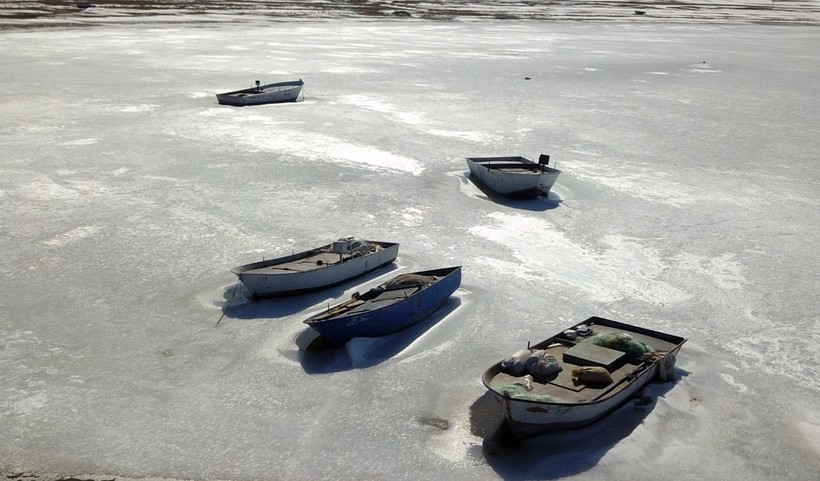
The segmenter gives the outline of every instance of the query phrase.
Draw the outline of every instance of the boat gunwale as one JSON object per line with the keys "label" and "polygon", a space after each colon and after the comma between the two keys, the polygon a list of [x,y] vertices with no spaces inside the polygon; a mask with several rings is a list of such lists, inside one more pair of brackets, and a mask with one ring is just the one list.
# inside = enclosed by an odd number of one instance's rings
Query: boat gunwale
{"label": "boat gunwale", "polygon": [[[534,175],[555,174],[560,174],[562,171],[546,164],[541,164],[520,156],[508,156],[506,157],[469,157],[465,158],[468,162],[468,166],[473,165],[484,170],[492,172],[501,172],[512,175],[525,175],[530,176]],[[526,169],[528,172],[517,172],[509,169]],[[493,166],[492,162],[498,162],[503,164],[500,166]],[[502,165],[507,162],[510,165]]]}
{"label": "boat gunwale", "polygon": [[[286,275],[290,275],[305,271],[289,272],[280,272],[256,273],[248,272],[258,269],[271,267],[284,264],[309,257],[323,252],[332,247],[333,242],[325,245],[300,252],[245,264],[232,268],[230,271],[236,275],[248,275],[252,276],[259,275],[273,276]],[[399,246],[398,242],[377,241],[362,239],[364,242],[381,246],[382,250],[373,251],[364,255],[349,259],[345,262],[355,259],[364,259],[376,255],[381,252]],[[328,267],[341,265],[342,263],[329,264]]]}
{"label": "boat gunwale", "polygon": [[[253,87],[227,92],[215,94],[218,96],[216,97],[234,96],[243,93],[261,95],[273,92],[266,92],[263,90],[276,87],[289,87],[294,88],[298,87],[300,88],[304,85],[304,81],[300,79],[301,80],[280,82]],[[278,91],[284,90],[283,88]]]}

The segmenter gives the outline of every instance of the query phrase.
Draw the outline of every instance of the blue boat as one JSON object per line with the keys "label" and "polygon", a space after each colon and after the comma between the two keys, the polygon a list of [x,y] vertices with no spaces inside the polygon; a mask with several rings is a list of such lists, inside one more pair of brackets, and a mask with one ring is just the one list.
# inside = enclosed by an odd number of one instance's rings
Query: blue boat
{"label": "blue boat", "polygon": [[457,266],[411,273],[401,274],[362,294],[355,292],[350,299],[330,308],[326,311],[313,316],[304,321],[333,345],[342,346],[351,339],[357,337],[379,337],[404,329],[425,319],[441,307],[460,285],[461,279],[461,266]]}

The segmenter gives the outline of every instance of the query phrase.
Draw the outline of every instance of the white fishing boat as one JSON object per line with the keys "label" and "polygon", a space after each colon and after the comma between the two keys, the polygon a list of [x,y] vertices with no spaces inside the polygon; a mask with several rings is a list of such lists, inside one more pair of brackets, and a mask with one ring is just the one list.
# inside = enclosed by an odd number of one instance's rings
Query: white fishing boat
{"label": "white fishing boat", "polygon": [[496,402],[503,420],[497,434],[501,442],[512,442],[551,431],[578,428],[588,425],[606,416],[638,395],[642,388],[654,380],[668,381],[674,378],[673,369],[676,355],[686,340],[680,337],[597,317],[592,317],[537,344],[527,347],[490,367],[483,375],[482,380]]}
{"label": "white fishing boat", "polygon": [[300,78],[298,81],[291,81],[261,85],[259,80],[256,81],[256,86],[246,89],[223,93],[216,95],[219,104],[237,106],[258,105],[262,104],[279,103],[296,101],[300,94],[304,83]]}
{"label": "white fishing boat", "polygon": [[248,292],[248,297],[252,299],[300,294],[318,290],[337,285],[391,263],[397,258],[399,243],[360,240],[353,237],[348,237],[317,248],[289,255],[243,265],[232,269]]}
{"label": "white fishing boat", "polygon": [[470,176],[478,183],[501,195],[509,197],[530,198],[542,195],[547,196],[562,171],[548,166],[550,155],[542,154],[537,163],[520,156],[494,157],[471,157],[466,159],[470,172]]}

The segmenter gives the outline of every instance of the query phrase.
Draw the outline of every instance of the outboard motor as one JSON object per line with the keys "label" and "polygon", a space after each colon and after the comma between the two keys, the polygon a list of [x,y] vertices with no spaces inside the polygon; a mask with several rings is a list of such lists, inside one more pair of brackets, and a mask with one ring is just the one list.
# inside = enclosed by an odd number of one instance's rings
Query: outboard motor
{"label": "outboard motor", "polygon": [[548,165],[549,163],[550,155],[545,154],[541,154],[539,157],[539,164],[542,165]]}
{"label": "outboard motor", "polygon": [[260,80],[256,80],[255,82],[257,90],[258,89],[260,88]]}

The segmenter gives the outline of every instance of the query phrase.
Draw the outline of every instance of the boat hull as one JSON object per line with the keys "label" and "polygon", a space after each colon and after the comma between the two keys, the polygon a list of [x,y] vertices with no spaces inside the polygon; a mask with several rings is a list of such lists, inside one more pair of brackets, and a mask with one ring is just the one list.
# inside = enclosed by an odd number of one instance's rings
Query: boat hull
{"label": "boat hull", "polygon": [[554,431],[575,429],[587,426],[596,422],[621,407],[635,397],[640,391],[644,387],[657,377],[658,367],[654,366],[640,374],[623,389],[613,396],[598,402],[574,405],[570,404],[548,404],[515,399],[505,396],[493,391],[493,398],[498,405],[503,414],[503,418],[516,439],[520,440]]}
{"label": "boat hull", "polygon": [[425,319],[438,310],[458,288],[461,281],[461,266],[414,273],[421,275],[443,276],[434,283],[396,302],[383,307],[363,312],[353,312],[328,319],[317,320],[322,314],[316,316],[304,321],[336,346],[341,346],[355,337],[380,337],[404,329]]}
{"label": "boat hull", "polygon": [[277,103],[292,102],[297,100],[302,90],[303,82],[301,80],[290,82],[284,82],[230,92],[215,95],[219,104],[235,106],[245,106]]}
{"label": "boat hull", "polygon": [[303,294],[338,285],[391,263],[397,259],[399,244],[376,241],[366,241],[370,244],[379,245],[381,249],[366,255],[351,258],[335,264],[324,263],[320,266],[305,271],[287,270],[278,270],[279,267],[304,259],[308,259],[311,254],[330,247],[324,246],[316,249],[265,261],[249,264],[232,269],[247,291],[251,299],[256,299]]}
{"label": "boat hull", "polygon": [[[515,441],[554,431],[580,428],[598,421],[624,405],[636,396],[645,386],[659,377],[661,362],[657,361],[644,361],[642,366],[629,373],[621,382],[614,385],[618,389],[605,390],[597,397],[587,401],[577,402],[550,402],[521,399],[493,383],[493,378],[503,370],[501,363],[497,363],[484,373],[482,380],[500,411],[505,435]],[[670,369],[685,339],[670,335],[630,326],[648,338],[654,335],[662,336],[663,345],[672,348],[664,353],[667,365],[663,369]],[[591,318],[584,322],[608,323],[612,326],[626,326],[620,323],[599,318]],[[536,345],[533,349],[543,348],[555,341],[559,336],[554,337]]]}
{"label": "boat hull", "polygon": [[531,198],[541,195],[547,195],[555,183],[561,171],[528,160],[522,157],[486,157],[482,158],[466,158],[471,177],[478,183],[503,196],[519,198]]}

